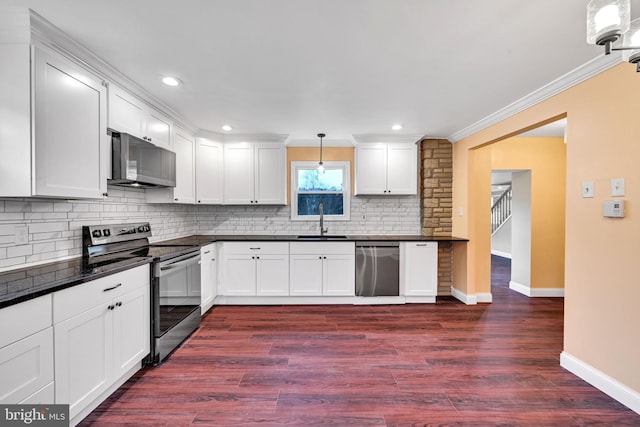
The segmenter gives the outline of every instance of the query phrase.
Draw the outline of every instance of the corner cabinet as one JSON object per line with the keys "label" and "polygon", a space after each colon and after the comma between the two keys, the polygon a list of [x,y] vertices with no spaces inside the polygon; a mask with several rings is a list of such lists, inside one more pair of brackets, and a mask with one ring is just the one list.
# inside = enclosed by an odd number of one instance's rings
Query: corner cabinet
{"label": "corner cabinet", "polygon": [[259,143],[241,142],[224,144],[223,162],[224,166],[223,185],[224,186],[223,199],[223,204],[240,205],[264,204],[269,205],[286,205],[286,150],[283,144],[277,143]]}
{"label": "corner cabinet", "polygon": [[290,286],[289,295],[294,296],[355,296],[355,246],[354,242],[346,243],[312,242],[291,242],[290,247]]}
{"label": "corner cabinet", "polygon": [[149,264],[118,273],[54,293],[53,298],[54,345],[55,361],[55,403],[60,404],[70,404],[70,419],[76,419],[84,411],[95,407],[100,403],[104,393],[110,391],[113,385],[124,381],[140,368],[142,359],[150,352],[150,279]]}
{"label": "corner cabinet", "polygon": [[438,242],[401,242],[401,294],[405,296],[407,302],[435,302],[438,286]]}
{"label": "corner cabinet", "polygon": [[223,242],[221,252],[222,256],[221,273],[221,280],[219,293],[224,296],[287,296],[289,292],[289,244],[284,242]]}
{"label": "corner cabinet", "polygon": [[0,59],[3,64],[0,71],[0,109],[8,113],[0,116],[0,126],[3,130],[0,141],[0,147],[3,153],[0,159],[0,197],[27,197],[31,196],[73,198],[102,198],[107,188],[109,138],[107,134],[107,92],[102,80],[68,59],[43,47],[20,44],[1,44],[0,49]]}
{"label": "corner cabinet", "polygon": [[195,176],[196,204],[223,204],[223,146],[221,143],[202,138],[196,138]]}
{"label": "corner cabinet", "polygon": [[109,100],[109,120],[108,127],[118,132],[127,133],[143,139],[163,148],[172,149],[171,135],[173,123],[170,119],[161,113],[147,106],[144,102],[130,94],[114,84],[110,84],[108,92]]}
{"label": "corner cabinet", "polygon": [[355,195],[417,195],[418,171],[417,145],[413,143],[364,143],[357,146],[355,152]]}
{"label": "corner cabinet", "polygon": [[195,204],[195,142],[192,136],[188,132],[176,127],[174,141],[174,151],[176,155],[176,186],[172,188],[151,188],[145,190],[146,201],[149,203],[164,203]]}

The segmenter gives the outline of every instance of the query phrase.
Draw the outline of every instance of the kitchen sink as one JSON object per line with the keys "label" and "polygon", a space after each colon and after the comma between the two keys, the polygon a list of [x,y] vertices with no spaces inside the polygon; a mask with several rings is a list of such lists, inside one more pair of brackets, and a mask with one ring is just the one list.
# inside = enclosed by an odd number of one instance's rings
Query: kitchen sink
{"label": "kitchen sink", "polygon": [[318,235],[300,235],[302,236],[297,236],[297,239],[302,240],[343,240],[348,238],[347,236],[343,235],[322,235],[324,236]]}

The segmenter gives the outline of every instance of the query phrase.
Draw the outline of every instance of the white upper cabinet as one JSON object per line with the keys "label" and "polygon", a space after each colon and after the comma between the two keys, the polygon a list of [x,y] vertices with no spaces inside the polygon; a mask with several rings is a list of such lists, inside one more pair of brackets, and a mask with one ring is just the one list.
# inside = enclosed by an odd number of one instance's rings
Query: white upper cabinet
{"label": "white upper cabinet", "polygon": [[223,196],[224,204],[242,205],[247,204],[286,204],[286,150],[282,144],[268,143],[250,143],[242,142],[225,144],[223,160],[224,166],[224,191]]}
{"label": "white upper cabinet", "polygon": [[170,203],[191,204],[195,204],[195,142],[192,136],[187,132],[180,128],[175,128],[174,145],[174,149],[176,156],[176,186],[172,188],[150,188],[145,191],[147,203]]}
{"label": "white upper cabinet", "polygon": [[355,166],[356,172],[355,195],[417,195],[418,172],[417,145],[413,143],[364,143],[356,146]]}
{"label": "white upper cabinet", "polygon": [[26,44],[2,44],[0,48],[0,61],[4,64],[0,69],[0,110],[6,112],[0,116],[0,148],[3,154],[0,159],[0,197],[26,197],[31,196],[77,198],[101,198],[106,191],[109,141],[106,129],[106,91],[101,79],[56,53]]}
{"label": "white upper cabinet", "polygon": [[172,121],[167,117],[155,110],[147,106],[144,102],[125,91],[114,84],[109,84],[109,112],[108,127],[118,132],[127,133],[148,141],[164,148],[172,148],[171,139],[171,129],[173,125]]}
{"label": "white upper cabinet", "polygon": [[223,200],[223,147],[221,143],[202,138],[196,138],[196,145],[195,176],[196,184],[196,204],[222,204]]}

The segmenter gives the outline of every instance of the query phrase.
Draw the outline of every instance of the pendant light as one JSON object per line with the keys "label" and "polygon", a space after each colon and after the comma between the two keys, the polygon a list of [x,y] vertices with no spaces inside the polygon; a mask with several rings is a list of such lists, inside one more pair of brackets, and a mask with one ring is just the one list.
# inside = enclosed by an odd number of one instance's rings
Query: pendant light
{"label": "pendant light", "polygon": [[323,142],[322,144],[323,139],[326,135],[323,133],[318,133],[317,135],[320,139],[320,159],[318,163],[317,171],[320,173],[324,173],[324,169],[322,157]]}

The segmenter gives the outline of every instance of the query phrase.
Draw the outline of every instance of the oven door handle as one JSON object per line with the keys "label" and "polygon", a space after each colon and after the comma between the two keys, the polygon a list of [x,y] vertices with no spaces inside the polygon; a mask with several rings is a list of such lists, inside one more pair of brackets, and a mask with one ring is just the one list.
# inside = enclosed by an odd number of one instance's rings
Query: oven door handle
{"label": "oven door handle", "polygon": [[164,272],[170,270],[190,265],[190,264],[194,264],[200,261],[200,255],[198,254],[193,256],[186,259],[181,260],[165,265],[161,265],[159,268],[160,272]]}

